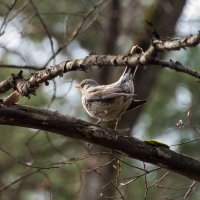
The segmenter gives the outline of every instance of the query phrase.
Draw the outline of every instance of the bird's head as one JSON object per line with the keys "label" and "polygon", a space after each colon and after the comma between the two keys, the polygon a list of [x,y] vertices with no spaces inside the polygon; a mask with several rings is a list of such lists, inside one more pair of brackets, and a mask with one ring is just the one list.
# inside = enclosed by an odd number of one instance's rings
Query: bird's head
{"label": "bird's head", "polygon": [[81,93],[83,93],[87,90],[92,87],[98,86],[99,84],[95,81],[91,79],[87,79],[83,80],[80,84],[76,84],[75,87],[80,89]]}

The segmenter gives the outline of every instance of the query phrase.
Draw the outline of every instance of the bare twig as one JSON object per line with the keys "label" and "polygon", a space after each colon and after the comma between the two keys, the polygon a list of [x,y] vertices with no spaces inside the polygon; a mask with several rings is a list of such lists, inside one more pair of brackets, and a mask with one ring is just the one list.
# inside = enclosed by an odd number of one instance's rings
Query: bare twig
{"label": "bare twig", "polygon": [[[141,171],[144,171],[144,169],[129,163],[123,160],[121,160],[122,163],[128,166]],[[114,154],[113,153],[113,157],[118,158],[116,159],[120,159],[120,157],[119,157]]]}
{"label": "bare twig", "polygon": [[[149,189],[147,181],[147,175],[145,172],[144,176],[145,188],[144,200],[146,200],[148,191]],[[143,164],[144,170],[146,170],[146,167],[144,161]]]}
{"label": "bare twig", "polygon": [[185,194],[183,199],[186,200],[184,199],[188,199],[189,196],[194,192],[195,188],[196,181],[193,181],[193,182],[190,186],[186,193]]}
{"label": "bare twig", "polygon": [[123,186],[125,186],[133,182],[134,182],[140,178],[146,175],[147,174],[149,174],[153,172],[157,171],[161,169],[161,167],[160,167],[147,171],[144,172],[144,173],[137,175],[133,177],[131,177],[123,178],[123,181],[127,180],[129,180],[120,184],[121,188]]}
{"label": "bare twig", "polygon": [[0,64],[0,68],[7,68],[16,69],[25,70],[29,70],[38,71],[44,69],[44,68],[38,66],[37,68],[37,66],[25,65],[19,66],[19,65],[5,64]]}
{"label": "bare twig", "polygon": [[99,169],[108,165],[114,162],[116,159],[114,159],[116,158],[112,159],[105,163],[97,166],[97,167],[90,169],[83,170],[83,172],[89,172]]}
{"label": "bare twig", "polygon": [[0,147],[0,151],[2,151],[3,152],[15,161],[20,164],[27,167],[37,169],[48,169],[59,168],[59,166],[50,166],[44,167],[38,166],[34,166],[25,162],[21,161],[17,159],[8,152]]}
{"label": "bare twig", "polygon": [[35,11],[36,15],[36,16],[42,25],[46,33],[46,34],[48,37],[50,43],[52,54],[55,54],[53,40],[51,35],[46,24],[45,23],[38,10],[34,2],[32,1],[30,2]]}
{"label": "bare twig", "polygon": [[66,48],[68,44],[72,41],[79,35],[88,29],[93,23],[96,19],[98,15],[95,14],[96,10],[101,8],[108,0],[103,0],[103,1],[99,3],[90,11],[83,17],[82,21],[78,24],[76,28],[71,35],[71,36],[68,35],[67,41],[61,46],[60,46],[54,54],[54,55],[51,56],[44,66],[46,67],[51,61],[53,59],[64,49]]}
{"label": "bare twig", "polygon": [[8,17],[11,12],[16,4],[17,2],[17,0],[14,0],[14,1],[11,6],[8,7],[8,10],[5,15],[3,19],[4,19],[3,22],[0,27],[0,36],[4,34],[5,29],[7,22]]}
{"label": "bare twig", "polygon": [[[116,189],[116,190],[119,194],[121,198],[121,199],[125,200],[125,199],[119,188],[116,186],[109,180],[104,176],[103,175],[99,170],[98,172],[95,168],[94,172],[96,172],[98,174],[112,186],[112,187]],[[103,194],[101,194],[99,195],[103,197]]]}
{"label": "bare twig", "polygon": [[200,77],[200,72],[193,70],[188,67],[184,67],[180,62],[173,62],[171,59],[169,62],[158,59],[152,59],[150,62],[151,64],[158,65],[162,67],[166,67],[176,71],[178,72],[182,72],[190,75],[194,77],[199,79]]}
{"label": "bare twig", "polygon": [[40,170],[38,170],[38,169],[34,171],[26,174],[15,180],[9,184],[4,187],[0,189],[0,193],[6,190],[12,186],[13,185],[19,182],[20,181],[21,181],[39,172]]}

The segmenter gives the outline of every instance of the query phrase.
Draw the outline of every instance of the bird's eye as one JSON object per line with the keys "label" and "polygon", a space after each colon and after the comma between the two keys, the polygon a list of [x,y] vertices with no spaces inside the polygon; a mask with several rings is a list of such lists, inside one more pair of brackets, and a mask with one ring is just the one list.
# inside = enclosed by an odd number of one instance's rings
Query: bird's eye
{"label": "bird's eye", "polygon": [[84,87],[85,85],[85,83],[81,83],[81,87]]}

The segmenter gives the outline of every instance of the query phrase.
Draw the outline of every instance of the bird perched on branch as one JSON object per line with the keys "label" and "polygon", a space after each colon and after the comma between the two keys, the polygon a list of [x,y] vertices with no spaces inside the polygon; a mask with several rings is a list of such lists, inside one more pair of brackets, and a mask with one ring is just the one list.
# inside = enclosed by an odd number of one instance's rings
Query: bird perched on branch
{"label": "bird perched on branch", "polygon": [[83,80],[80,84],[76,84],[75,87],[80,89],[82,96],[82,104],[85,109],[90,116],[94,118],[98,119],[97,125],[102,121],[108,121],[116,119],[115,129],[117,129],[118,122],[121,117],[126,111],[140,106],[147,102],[147,100],[134,100],[134,89],[133,78],[138,67],[133,67],[127,66],[118,81],[108,85],[100,85],[95,81],[91,79],[87,79]]}

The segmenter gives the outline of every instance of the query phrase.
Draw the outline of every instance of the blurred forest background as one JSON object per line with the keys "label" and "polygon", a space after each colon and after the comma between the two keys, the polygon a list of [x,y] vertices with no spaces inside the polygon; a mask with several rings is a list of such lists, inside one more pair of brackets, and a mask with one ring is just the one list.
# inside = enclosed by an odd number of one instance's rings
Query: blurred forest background
{"label": "blurred forest background", "polygon": [[[62,61],[84,57],[93,52],[100,54],[127,54],[132,46],[137,44],[146,50],[150,43],[146,22],[150,21],[162,38],[172,37],[176,38],[197,33],[200,29],[200,2],[192,0],[102,0],[16,0],[0,0],[0,81],[8,78],[11,73],[18,73],[21,68],[26,76],[38,69],[45,67],[49,68],[53,65]],[[0,199],[5,200],[13,199],[18,200],[67,200],[122,199],[122,194],[124,199],[173,200],[187,199],[200,200],[199,184],[185,177],[159,169],[155,166],[131,159],[124,156],[117,158],[110,150],[43,131],[24,128],[5,126],[0,126]],[[141,69],[137,73],[135,83],[136,93],[139,99],[147,98],[150,102],[141,108],[123,115],[119,129],[131,129],[131,134],[141,140],[158,139],[170,145],[173,150],[199,159],[199,147],[200,131],[198,127],[200,114],[199,103],[200,90],[198,92],[199,82],[188,75],[152,66]],[[110,83],[118,79],[124,69],[107,67],[102,69],[93,68],[86,73],[82,72],[69,72],[62,78],[57,78],[48,86],[42,85],[37,92],[37,96],[33,96],[29,99],[23,97],[19,103],[52,110],[88,121],[92,121],[82,107],[80,92],[73,85],[88,77],[94,79],[103,84]],[[199,71],[199,58],[200,48],[196,47],[168,53],[163,51],[162,57],[179,61],[184,65]],[[145,168],[153,172],[146,174],[142,170]],[[185,125],[176,127],[178,122]],[[28,167],[29,163],[36,168]],[[107,126],[114,127],[111,122]]]}

